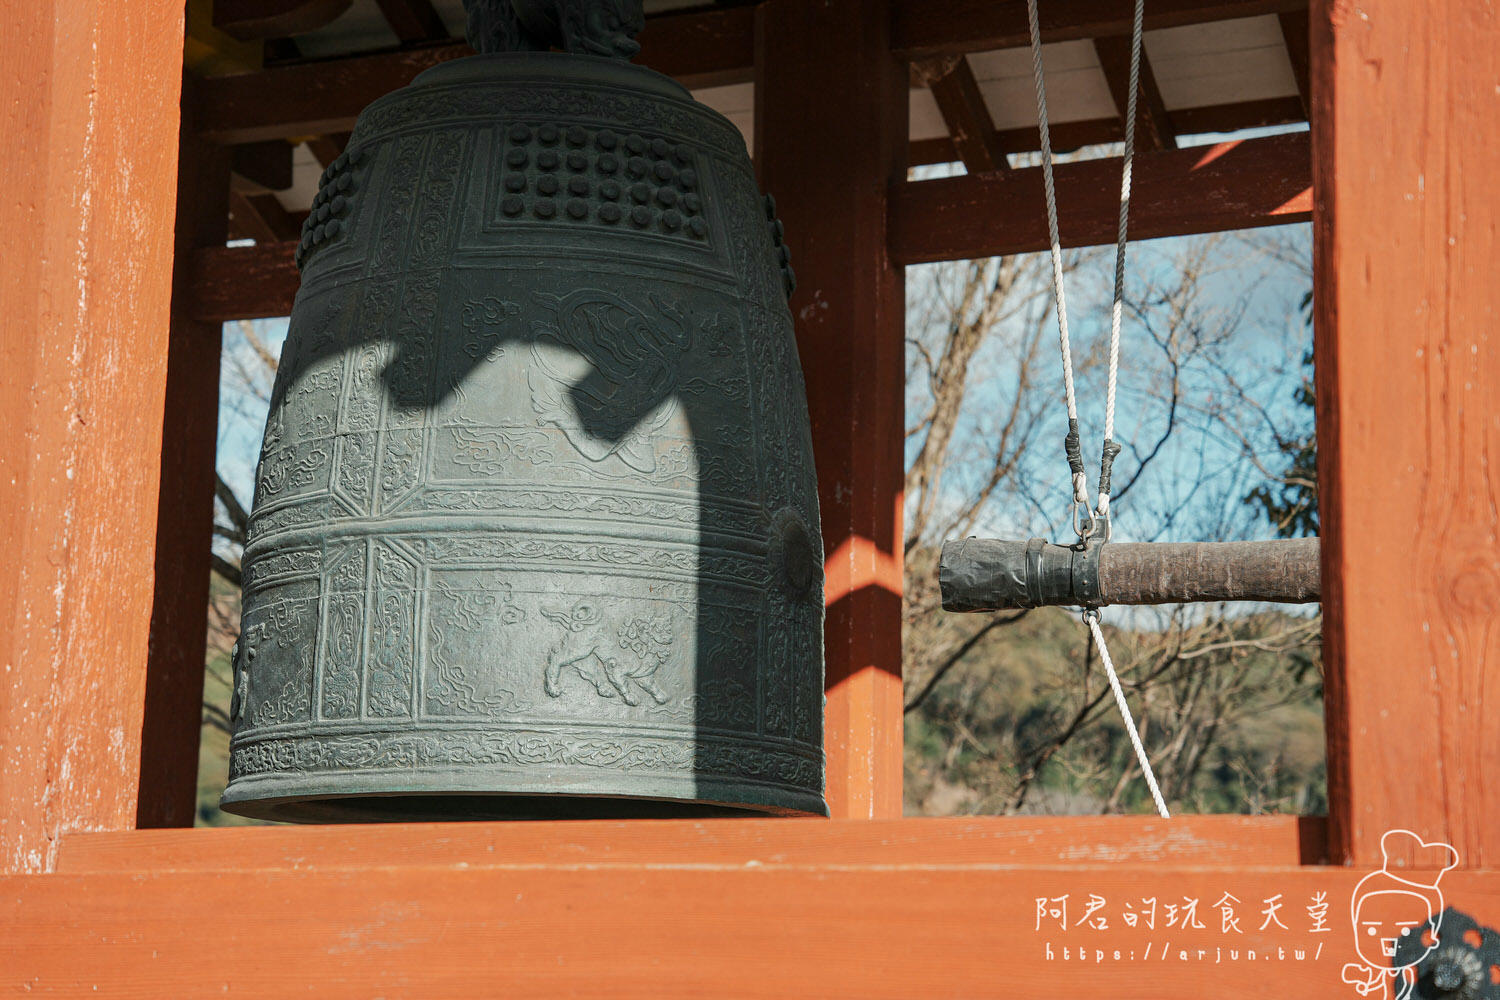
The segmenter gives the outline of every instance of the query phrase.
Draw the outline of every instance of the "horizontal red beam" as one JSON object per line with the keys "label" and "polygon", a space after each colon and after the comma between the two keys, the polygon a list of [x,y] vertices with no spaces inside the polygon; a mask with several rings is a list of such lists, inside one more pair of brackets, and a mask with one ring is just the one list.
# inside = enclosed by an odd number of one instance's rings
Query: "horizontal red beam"
{"label": "horizontal red beam", "polygon": [[[693,853],[614,861],[607,845],[548,860],[508,850],[510,837],[496,834],[488,850],[457,854],[441,846],[456,826],[422,829],[438,845],[432,858],[410,848],[386,850],[382,826],[342,832],[364,847],[351,867],[324,867],[289,857],[283,867],[251,869],[232,850],[259,835],[291,841],[310,831],[180,831],[225,847],[212,871],[133,866],[124,870],[0,878],[0,965],[7,983],[39,995],[122,997],[275,996],[542,997],[607,995],[620,998],[843,996],[872,1000],[913,997],[1108,996],[1122,1000],[1250,1000],[1272,995],[1290,1000],[1323,1000],[1346,992],[1340,972],[1357,957],[1348,915],[1360,868],[1295,866],[1239,867],[1131,859],[1087,866],[1017,867],[973,849],[919,859],[868,840],[847,860],[807,860],[774,834],[707,860]],[[1444,901],[1490,924],[1500,910],[1500,872],[1459,869],[1442,877]],[[623,853],[641,855],[649,840],[628,835]],[[1425,907],[1415,896],[1403,918],[1426,919]],[[860,822],[820,824],[848,836]],[[807,822],[784,824],[792,843]],[[901,821],[916,830],[928,820]]]}
{"label": "horizontal red beam", "polygon": [[[1130,232],[1133,240],[1307,221],[1311,212],[1310,147],[1307,133],[1293,134],[1139,155],[1135,165]],[[894,257],[904,264],[1046,250],[1045,212],[1039,167],[999,174],[902,183],[893,192],[888,236]],[[181,306],[192,319],[215,322],[288,315],[301,280],[293,261],[294,243],[198,249],[191,265],[193,295]],[[1111,242],[1114,236],[1120,165],[1118,159],[1099,159],[1056,166],[1061,233],[1065,246],[1081,246]]]}
{"label": "horizontal red beam", "polygon": [[[1136,240],[1309,221],[1312,209],[1310,140],[1306,132],[1138,155],[1133,169],[1130,238]],[[973,258],[1046,250],[1048,242],[1041,168],[1030,168],[999,175],[966,176],[898,184],[891,193],[888,239],[893,258],[904,264]],[[1113,158],[1059,164],[1055,169],[1061,240],[1068,248],[1108,243],[1116,236],[1121,163]]]}
{"label": "horizontal red beam", "polygon": [[981,817],[846,821],[806,820],[612,821],[224,828],[219,830],[153,830],[69,835],[59,849],[57,872],[72,873],[130,870],[218,871],[227,868],[341,868],[385,864],[465,865],[739,865],[751,858],[784,865],[893,864],[921,866],[979,864],[1036,865],[1164,862],[1244,867],[1293,865],[1321,861],[1327,821],[1323,817],[1202,815],[1164,821],[1152,816],[1056,817]]}
{"label": "horizontal red beam", "polygon": [[[420,73],[441,63],[474,54],[466,44],[453,43],[421,48],[324,60],[199,80],[190,112],[196,129],[211,140],[233,144],[351,130],[360,111],[376,99],[411,82]],[[741,7],[649,18],[639,37],[642,50],[635,60],[692,88],[750,80],[753,66],[753,7]]]}
{"label": "horizontal red beam", "polygon": [[190,319],[209,322],[288,316],[300,283],[300,273],[294,263],[295,241],[232,247],[213,247],[194,250],[188,278],[182,287],[181,302],[173,304]]}
{"label": "horizontal red beam", "polygon": [[[196,129],[213,140],[230,144],[348,131],[360,111],[373,100],[404,85],[425,69],[472,53],[466,44],[447,44],[424,48],[338,58],[202,80],[190,109]],[[640,38],[643,47],[637,61],[694,88],[751,80],[754,60],[754,7],[743,7],[650,17]],[[896,7],[893,29],[894,45],[905,57],[916,59],[1027,44],[1025,4],[1015,0],[903,0]],[[1152,0],[1147,13],[1148,29],[1279,12],[1307,12],[1307,0]],[[1128,5],[1114,0],[1087,0],[1078,3],[1043,5],[1044,34],[1051,41],[1128,32]]]}

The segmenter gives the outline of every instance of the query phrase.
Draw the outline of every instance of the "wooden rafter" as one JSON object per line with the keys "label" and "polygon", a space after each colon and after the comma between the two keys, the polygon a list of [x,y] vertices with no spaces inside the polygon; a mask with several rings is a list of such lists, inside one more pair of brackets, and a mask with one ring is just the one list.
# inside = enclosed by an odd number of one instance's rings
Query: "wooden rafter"
{"label": "wooden rafter", "polygon": [[231,155],[231,168],[234,174],[260,188],[267,190],[284,190],[292,186],[293,162],[293,147],[284,140],[277,139],[263,142],[238,145],[233,148]]}
{"label": "wooden rafter", "polygon": [[[1143,239],[1307,221],[1312,210],[1310,141],[1305,132],[1146,154],[1136,157],[1131,206],[1131,237]],[[893,190],[889,242],[893,257],[907,264],[1045,250],[1048,245],[1040,167],[996,175],[949,178],[900,184]],[[1121,161],[1112,157],[1057,165],[1055,171],[1063,245],[1075,247],[1108,243],[1115,237]]]}
{"label": "wooden rafter", "polygon": [[430,0],[377,0],[381,12],[391,29],[403,43],[409,43],[444,40],[449,37],[448,30]]}
{"label": "wooden rafter", "polygon": [[[1167,113],[1173,131],[1177,136],[1207,133],[1226,133],[1246,129],[1297,123],[1306,120],[1299,99],[1288,97],[1182,109]],[[1084,146],[1123,141],[1122,123],[1117,117],[1052,124],[1051,135],[1054,152],[1072,151]],[[916,140],[911,144],[908,163],[912,165],[951,162],[959,158],[951,137]],[[1038,147],[1038,133],[1034,125],[1021,128],[999,130],[999,140],[1004,149],[1018,153],[1035,151]]]}
{"label": "wooden rafter", "polygon": [[969,173],[984,173],[1008,169],[1005,150],[966,56],[956,55],[922,64],[919,69],[931,92],[947,127],[957,155]]}
{"label": "wooden rafter", "polygon": [[1307,12],[1284,12],[1279,15],[1280,27],[1287,50],[1305,116],[1309,116],[1311,105],[1309,59],[1309,18]]}
{"label": "wooden rafter", "polygon": [[[1152,151],[1176,148],[1176,135],[1156,81],[1149,58],[1143,50],[1140,58],[1135,136],[1138,149]],[[1093,39],[1093,45],[1122,122],[1128,109],[1131,44],[1128,36],[1106,36]]]}
{"label": "wooden rafter", "polygon": [[291,213],[286,210],[274,194],[264,193],[257,194],[231,190],[228,207],[233,236],[253,239],[260,243],[278,243],[298,240],[302,223]]}
{"label": "wooden rafter", "polygon": [[351,134],[347,132],[334,132],[327,134],[313,137],[307,140],[307,144],[313,155],[325,169],[345,150]]}

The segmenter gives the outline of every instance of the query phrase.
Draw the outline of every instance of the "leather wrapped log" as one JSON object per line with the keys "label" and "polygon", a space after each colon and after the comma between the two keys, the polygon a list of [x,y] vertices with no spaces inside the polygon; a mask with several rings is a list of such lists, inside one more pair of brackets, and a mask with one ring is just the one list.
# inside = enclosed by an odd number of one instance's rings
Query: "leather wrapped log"
{"label": "leather wrapped log", "polygon": [[1096,543],[1085,546],[1061,546],[1035,538],[1025,541],[968,538],[944,543],[939,572],[943,609],[953,612],[978,612],[1053,606],[1135,605],[1219,601],[1255,601],[1285,603],[1315,603],[1321,599],[1318,539],[1204,543]]}

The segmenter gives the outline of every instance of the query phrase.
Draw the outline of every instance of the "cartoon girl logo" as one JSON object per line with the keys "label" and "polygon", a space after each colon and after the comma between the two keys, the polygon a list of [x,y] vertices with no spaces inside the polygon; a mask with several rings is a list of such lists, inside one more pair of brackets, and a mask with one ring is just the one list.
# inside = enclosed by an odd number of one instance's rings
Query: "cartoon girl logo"
{"label": "cartoon girl logo", "polygon": [[[1388,987],[1393,987],[1394,1000],[1408,1000],[1416,982],[1415,972],[1406,973],[1436,948],[1444,904],[1438,884],[1444,874],[1458,865],[1458,852],[1446,843],[1426,842],[1409,830],[1399,829],[1387,831],[1381,839],[1383,867],[1366,875],[1356,886],[1351,898],[1351,916],[1360,962],[1344,964],[1341,978],[1363,996],[1387,997]],[[1398,965],[1397,945],[1413,935],[1421,935],[1430,920],[1431,940],[1422,948],[1403,947]],[[1416,872],[1400,866],[1394,859],[1412,858],[1432,859],[1432,866]]]}

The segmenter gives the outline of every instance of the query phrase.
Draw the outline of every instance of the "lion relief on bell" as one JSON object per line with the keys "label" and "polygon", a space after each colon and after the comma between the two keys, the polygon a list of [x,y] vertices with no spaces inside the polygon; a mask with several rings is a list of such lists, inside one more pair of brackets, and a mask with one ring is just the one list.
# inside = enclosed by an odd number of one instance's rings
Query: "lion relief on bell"
{"label": "lion relief on bell", "polygon": [[628,706],[639,706],[642,692],[658,705],[667,704],[668,696],[656,679],[657,672],[672,656],[676,631],[670,615],[663,613],[633,616],[611,631],[604,623],[604,616],[595,604],[583,599],[567,610],[541,608],[541,614],[562,628],[562,633],[548,650],[543,690],[553,699],[564,696],[564,676],[575,676],[590,685],[599,697],[609,699],[617,697]]}
{"label": "lion relief on bell", "polygon": [[634,37],[644,25],[642,0],[464,0],[469,43],[480,53],[543,51],[554,48],[567,52],[629,60],[640,50]]}

